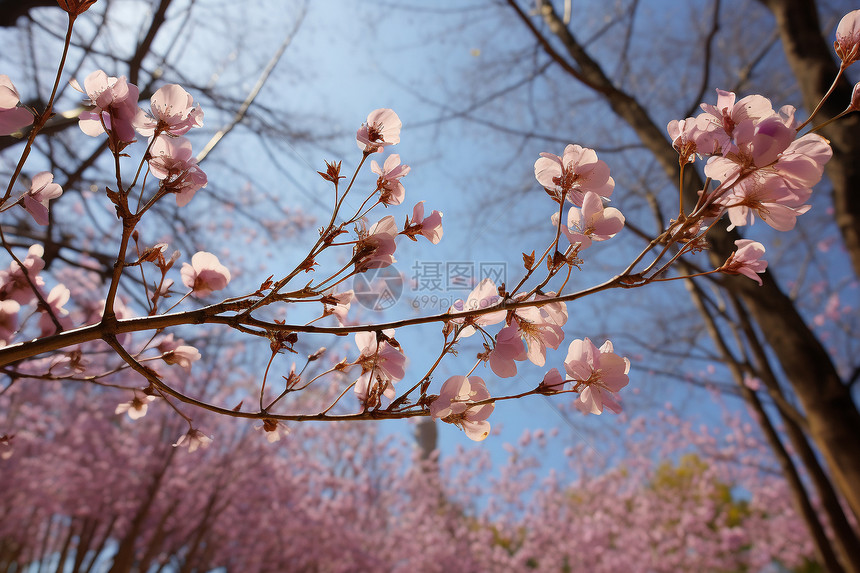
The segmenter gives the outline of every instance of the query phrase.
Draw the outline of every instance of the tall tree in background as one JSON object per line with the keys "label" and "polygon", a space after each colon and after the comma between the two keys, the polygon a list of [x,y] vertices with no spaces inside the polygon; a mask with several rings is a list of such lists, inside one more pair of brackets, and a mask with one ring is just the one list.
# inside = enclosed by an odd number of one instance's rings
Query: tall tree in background
{"label": "tall tree in background", "polygon": [[[532,139],[548,141],[567,140],[600,149],[631,150],[627,155],[634,170],[648,164],[641,152],[646,151],[665,173],[667,186],[646,182],[646,174],[612,171],[632,193],[654,206],[661,230],[673,213],[663,205],[675,201],[671,192],[659,193],[648,186],[670,190],[680,177],[678,156],[661,118],[693,115],[700,101],[712,101],[713,89],[782,91],[788,101],[775,99],[775,107],[791,101],[790,79],[778,71],[782,65],[774,44],[781,44],[808,114],[826,92],[839,71],[839,61],[832,48],[833,31],[842,13],[853,8],[850,2],[820,3],[803,0],[689,2],[678,13],[666,12],[666,6],[635,0],[610,4],[554,0],[506,0],[470,6],[460,34],[477,39],[483,49],[468,73],[471,89],[465,92],[454,83],[452,101],[466,100],[462,105],[443,104],[443,118],[464,118],[509,136],[521,145]],[[781,450],[780,440],[790,439],[812,479],[818,496],[827,500],[830,521],[839,533],[836,545],[846,569],[858,570],[857,536],[840,508],[834,488],[842,494],[856,516],[860,515],[860,415],[851,391],[860,371],[851,342],[845,354],[831,356],[786,288],[769,272],[762,287],[730,277],[717,281],[724,292],[708,298],[715,281],[705,278],[690,293],[715,320],[710,332],[722,358],[759,416],[778,415],[789,428],[771,444]],[[826,170],[830,179],[833,217],[856,277],[860,271],[858,240],[860,169],[860,118],[854,113],[848,121],[831,123],[820,132],[831,141],[835,153]],[[726,260],[746,227],[728,231],[720,224],[707,236],[711,263]],[[815,126],[844,111],[851,101],[851,83],[843,73],[826,105],[814,118]],[[769,415],[743,385],[745,377],[761,378],[776,410]],[[702,175],[685,170],[684,201],[693,205],[705,182]],[[616,128],[607,128],[598,138],[583,135],[595,116],[605,120],[608,110],[617,119]],[[721,337],[732,339],[742,331],[743,347],[754,348],[753,355],[733,355]],[[831,550],[821,541],[830,567],[839,567]],[[822,454],[828,471],[822,471],[809,443]],[[799,480],[793,479],[798,500],[808,499]],[[460,18],[461,8],[451,6],[450,20]],[[734,301],[726,310],[722,298]],[[812,524],[822,537],[824,528]],[[785,458],[789,474],[793,464]],[[497,73],[508,67],[510,75]],[[649,223],[636,222],[644,230]]]}
{"label": "tall tree in background", "polygon": [[[70,47],[68,71],[81,82],[94,69],[104,69],[110,76],[123,76],[140,88],[140,98],[146,101],[161,84],[181,82],[207,111],[203,134],[195,137],[198,160],[206,167],[215,157],[207,193],[183,212],[156,204],[153,218],[160,220],[153,236],[169,237],[184,252],[194,252],[204,235],[217,226],[214,216],[229,210],[233,226],[250,226],[263,233],[261,240],[290,236],[307,227],[310,221],[282,194],[265,192],[269,182],[257,179],[242,156],[242,145],[222,152],[225,140],[250,137],[279,158],[295,158],[294,147],[310,144],[311,138],[297,112],[285,106],[271,107],[257,99],[266,82],[281,80],[286,71],[282,61],[303,21],[306,6],[297,0],[277,10],[278,31],[269,42],[252,43],[238,29],[257,29],[259,35],[273,29],[258,26],[264,3],[247,4],[241,9],[215,2],[160,0],[143,7],[118,0],[100,0],[77,23]],[[42,132],[52,137],[35,139],[34,160],[57,174],[55,182],[70,191],[56,200],[61,207],[45,227],[33,225],[25,215],[8,225],[7,235],[14,245],[42,243],[47,268],[58,259],[66,264],[81,264],[75,260],[81,252],[89,255],[89,268],[109,277],[113,267],[111,213],[81,199],[116,180],[107,141],[96,142],[79,133],[77,116],[82,110],[82,95],[65,82],[60,85],[55,106],[58,113],[50,119]],[[36,108],[43,104],[50,86],[43,85],[67,24],[55,1],[27,0],[0,3],[0,26],[15,27],[0,61],[6,71],[18,70],[19,88]],[[18,155],[26,140],[2,135],[0,149]],[[91,225],[88,234],[79,233],[81,216]],[[10,166],[4,166],[3,175],[11,174]]]}

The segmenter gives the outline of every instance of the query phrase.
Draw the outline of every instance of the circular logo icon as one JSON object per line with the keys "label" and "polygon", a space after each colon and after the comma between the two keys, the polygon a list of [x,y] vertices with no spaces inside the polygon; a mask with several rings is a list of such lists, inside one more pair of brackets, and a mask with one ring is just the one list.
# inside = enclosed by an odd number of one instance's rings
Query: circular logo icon
{"label": "circular logo icon", "polygon": [[375,311],[381,311],[393,307],[401,297],[403,290],[403,280],[401,274],[392,266],[381,268],[369,269],[365,272],[357,275],[353,279],[353,289],[356,299],[363,307]]}

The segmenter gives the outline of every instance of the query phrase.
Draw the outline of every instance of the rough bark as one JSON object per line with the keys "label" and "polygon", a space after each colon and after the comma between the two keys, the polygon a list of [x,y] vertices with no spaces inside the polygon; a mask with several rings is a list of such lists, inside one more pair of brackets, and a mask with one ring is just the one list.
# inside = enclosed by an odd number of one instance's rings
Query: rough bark
{"label": "rough bark", "polygon": [[[725,287],[738,295],[748,308],[777,358],[808,419],[810,437],[822,453],[832,474],[834,483],[856,514],[860,514],[860,458],[857,438],[860,434],[860,415],[848,389],[842,382],[824,347],[801,317],[792,301],[778,285],[771,274],[765,272],[761,288],[743,277],[727,277]],[[507,1],[548,54],[565,69],[574,68],[576,73],[572,75],[600,94],[615,113],[631,127],[643,144],[659,162],[671,181],[679,181],[678,157],[663,129],[659,128],[636,99],[614,86],[601,67],[581,46],[547,0],[539,1],[539,11],[550,33],[561,42],[567,53],[567,57],[557,52],[515,0]],[[734,250],[734,242],[740,235],[717,226],[709,233],[708,238],[712,260],[717,264],[723,263]],[[694,205],[703,183],[697,175],[687,179],[684,191],[686,201]]]}

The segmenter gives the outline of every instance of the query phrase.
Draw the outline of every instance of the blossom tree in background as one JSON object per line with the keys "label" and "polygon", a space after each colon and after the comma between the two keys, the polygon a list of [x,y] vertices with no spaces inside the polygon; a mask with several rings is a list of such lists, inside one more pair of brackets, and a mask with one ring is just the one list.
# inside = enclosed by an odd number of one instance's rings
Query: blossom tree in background
{"label": "blossom tree in background", "polygon": [[[72,571],[225,570],[249,572],[280,570],[535,570],[760,570],[777,563],[788,570],[803,571],[815,563],[813,546],[791,504],[768,448],[751,424],[726,418],[727,431],[713,432],[683,421],[674,411],[633,420],[617,451],[599,454],[585,446],[566,447],[563,438],[540,431],[526,432],[517,445],[507,445],[508,459],[493,464],[486,451],[425,462],[412,458],[409,445],[376,435],[373,427],[301,424],[293,429],[289,448],[274,448],[250,427],[224,417],[203,415],[215,438],[210,445],[189,455],[163,439],[181,430],[174,412],[161,400],[151,403],[143,420],[133,420],[132,410],[114,416],[112,396],[87,385],[72,391],[63,383],[45,380],[37,385],[19,384],[0,398],[22,430],[13,438],[15,453],[3,462],[0,484],[7,493],[0,502],[0,565],[7,569],[29,565]],[[536,471],[537,458],[555,450],[564,450],[564,468],[542,479]],[[472,399],[480,399],[483,383],[473,377],[456,380],[461,397],[468,383]],[[193,375],[191,385],[205,384],[206,376]],[[58,469],[64,480],[53,482]]]}
{"label": "blossom tree in background", "polygon": [[[570,302],[614,289],[643,288],[658,282],[739,275],[738,304],[757,305],[753,282],[783,296],[766,273],[765,245],[741,238],[726,252],[725,239],[757,218],[779,231],[792,231],[834,151],[827,140],[796,117],[793,106],[775,107],[761,95],[738,101],[732,92],[718,90],[716,106],[706,102],[698,115],[667,126],[679,171],[678,211],[614,277],[584,289],[570,290],[571,278],[607,240],[618,241],[628,223],[620,208],[606,206],[616,187],[610,168],[593,149],[569,143],[559,155],[543,151],[534,163],[535,192],[546,204],[546,240],[522,253],[523,274],[513,285],[482,280],[467,297],[439,314],[360,324],[350,322],[351,293],[342,289],[348,279],[395,264],[398,245],[407,239],[434,246],[443,238],[442,214],[409,197],[401,180],[412,170],[397,154],[376,160],[401,141],[402,120],[391,108],[373,110],[354,134],[359,153],[353,170],[331,160],[319,171],[332,212],[292,269],[267,269],[246,288],[234,286],[238,273],[209,249],[180,254],[152,220],[193,207],[212,182],[200,164],[219,136],[194,156],[193,131],[203,127],[206,110],[178,83],[142,89],[129,77],[93,70],[70,84],[87,97],[76,115],[79,129],[99,144],[109,176],[80,196],[81,210],[98,204],[102,263],[94,266],[88,243],[18,243],[0,226],[0,240],[10,260],[0,275],[0,364],[8,381],[2,391],[7,418],[0,432],[12,490],[31,461],[49,458],[50,447],[75,450],[73,458],[93,455],[89,467],[130,467],[134,475],[97,490],[90,514],[70,509],[63,498],[49,500],[17,531],[4,532],[4,558],[9,565],[44,561],[59,551],[59,568],[72,558],[77,570],[103,553],[109,540],[118,543],[113,570],[146,569],[171,554],[186,568],[272,569],[282,532],[245,554],[217,553],[233,545],[221,519],[239,510],[232,503],[254,492],[248,505],[273,503],[319,528],[288,537],[297,555],[276,558],[317,568],[326,555],[339,553],[346,569],[358,562],[374,569],[407,555],[426,556],[418,547],[409,552],[391,536],[369,543],[365,535],[400,514],[401,504],[415,512],[422,498],[456,523],[433,523],[427,536],[405,529],[422,547],[436,531],[457,531],[458,546],[473,548],[475,567],[627,567],[609,549],[619,544],[661,555],[657,570],[689,567],[688,556],[713,568],[759,566],[778,560],[799,567],[812,551],[830,569],[856,570],[860,565],[849,545],[853,531],[846,517],[824,499],[835,535],[835,550],[815,527],[815,512],[799,511],[812,534],[812,549],[796,544],[788,558],[772,548],[762,553],[737,551],[748,536],[732,531],[740,522],[770,519],[756,499],[744,504],[730,494],[736,485],[756,495],[767,489],[760,471],[737,474],[710,469],[697,453],[673,468],[647,466],[628,483],[636,497],[620,497],[609,521],[619,520],[644,496],[643,514],[604,538],[607,555],[542,554],[541,547],[581,510],[566,480],[535,494],[535,511],[548,512],[567,496],[573,509],[551,528],[539,526],[551,518],[524,514],[528,535],[517,534],[518,525],[448,509],[461,502],[433,472],[418,471],[406,481],[416,490],[380,492],[380,476],[400,475],[396,458],[387,472],[368,476],[353,467],[346,489],[321,477],[302,481],[305,466],[315,469],[327,442],[310,431],[305,443],[292,422],[347,422],[429,417],[455,425],[477,442],[489,437],[496,402],[536,396],[575,395],[574,407],[585,414],[622,413],[623,394],[631,384],[631,362],[608,340],[598,347],[587,337],[570,341],[563,368],[547,368],[547,350],[562,347]],[[3,215],[50,228],[63,201],[81,176],[56,184],[54,171],[40,171],[20,189],[30,154],[48,133],[74,33],[94,3],[59,1],[69,23],[51,92],[44,105],[23,105],[12,80],[4,81],[4,129],[25,137],[0,206]],[[796,390],[807,416],[807,428],[830,466],[837,495],[859,514],[857,491],[849,482],[857,452],[834,449],[842,438],[814,427],[850,429],[850,407],[826,424],[808,387]],[[721,533],[705,541],[703,532],[680,542],[655,506],[676,473],[690,502],[709,512],[707,524]],[[117,415],[147,428],[139,441],[153,451],[147,457],[111,441],[91,449],[80,435],[55,428],[116,426]],[[515,393],[498,392],[474,371],[486,362],[498,377],[512,377],[526,360],[546,373]],[[463,371],[439,385],[437,375],[472,335],[485,347]],[[837,32],[838,80],[858,49],[852,32],[857,11],[848,14]],[[311,550],[335,523],[352,519],[356,541],[318,554]],[[287,436],[303,445],[300,463],[258,450]],[[404,328],[426,328],[435,335],[419,354],[396,339]],[[219,447],[216,426],[247,421],[246,429],[226,431],[231,443]],[[412,203],[412,217],[379,216],[382,209]],[[332,335],[352,335],[358,350],[332,347]],[[514,499],[527,496],[519,476],[505,484]],[[245,346],[267,353],[268,360],[242,362]],[[368,163],[376,184],[363,190],[358,176]],[[252,481],[283,473],[287,484],[255,485]],[[690,191],[697,161],[707,177]],[[271,469],[243,472],[262,456]],[[593,492],[580,504],[594,520]],[[128,499],[128,491],[146,491],[142,505]],[[73,418],[45,415],[52,403]],[[745,325],[750,350],[757,341],[753,326]],[[764,434],[770,436],[766,412],[758,408]],[[98,385],[110,390],[111,404],[105,407]],[[628,476],[606,470],[606,480],[616,482]],[[552,6],[543,2],[543,14],[552,27]],[[11,500],[4,510],[12,516],[21,509]],[[101,453],[118,455],[126,461],[97,459]],[[508,473],[514,477],[520,469],[515,458]],[[711,262],[697,254],[710,246]],[[64,260],[51,250],[71,250]],[[14,237],[27,237],[18,224]],[[777,304],[766,312],[784,314]]]}
{"label": "blossom tree in background", "polygon": [[[472,51],[472,61],[461,66],[462,81],[413,78],[421,101],[438,109],[436,123],[467,123],[480,137],[509,140],[498,156],[506,161],[470,167],[484,177],[495,172],[503,174],[490,184],[494,197],[510,181],[512,160],[575,135],[604,158],[610,153],[614,181],[613,206],[624,206],[626,226],[645,242],[678,211],[678,185],[684,188],[683,205],[695,205],[721,162],[699,163],[695,154],[710,154],[735,135],[736,124],[753,118],[756,122],[780,107],[758,93],[778,91],[803,108],[816,132],[828,139],[833,157],[826,163],[827,193],[796,192],[811,187],[802,183],[807,163],[777,170],[786,176],[784,186],[770,187],[759,183],[767,170],[740,182],[721,201],[730,208],[732,231],[718,223],[700,246],[708,249],[711,261],[682,255],[677,268],[689,274],[728,261],[726,270],[742,271],[736,280],[693,280],[689,285],[691,312],[680,303],[683,293],[673,292],[671,299],[647,298],[645,290],[632,302],[651,311],[630,322],[606,320],[605,330],[619,347],[634,348],[649,358],[649,371],[664,379],[719,388],[744,398],[765,431],[772,430],[774,454],[780,459],[830,569],[858,561],[858,537],[837,498],[855,496],[860,482],[856,437],[857,323],[852,299],[857,299],[857,157],[860,152],[850,56],[845,46],[856,22],[855,3],[838,1],[696,0],[667,15],[664,7],[634,0],[615,3],[507,0],[464,13],[455,3],[436,18],[444,29],[455,26],[463,31],[458,48]],[[741,147],[749,161],[788,133],[776,122]],[[835,552],[824,533],[810,498],[826,499],[826,522],[836,531]],[[782,241],[777,232],[798,225],[805,239]],[[689,375],[699,369],[698,363],[715,360],[726,368]],[[615,297],[604,311],[617,309],[633,297]],[[737,254],[740,240],[763,243]],[[507,204],[526,205],[530,199],[507,196]],[[789,109],[777,114],[797,126]],[[717,99],[700,103],[715,86]],[[746,277],[759,276],[763,286],[757,288]],[[768,271],[759,253],[767,245]],[[858,514],[858,501],[850,502],[854,519]],[[804,483],[797,471],[815,478]],[[408,13],[409,3],[394,6]]]}

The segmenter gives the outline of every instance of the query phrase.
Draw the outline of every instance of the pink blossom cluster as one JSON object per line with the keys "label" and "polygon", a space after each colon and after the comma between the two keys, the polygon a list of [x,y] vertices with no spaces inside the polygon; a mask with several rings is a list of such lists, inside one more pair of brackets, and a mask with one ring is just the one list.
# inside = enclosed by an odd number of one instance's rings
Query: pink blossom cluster
{"label": "pink blossom cluster", "polygon": [[[411,221],[407,216],[406,224],[400,229],[393,216],[387,216],[368,227],[368,221],[363,217],[357,221],[356,233],[358,239],[355,244],[353,259],[357,273],[371,269],[388,267],[395,262],[396,237],[401,234],[414,241],[421,235],[434,244],[438,244],[442,237],[442,213],[435,210],[428,216],[424,216],[424,200],[414,205]],[[402,123],[396,113],[390,109],[377,109],[368,115],[367,122],[360,127],[356,134],[356,142],[366,156],[383,151],[385,147],[399,143]],[[375,160],[371,160],[371,171],[379,176],[374,194],[378,194],[377,203],[388,206],[399,205],[405,200],[405,189],[401,181],[411,170],[410,166],[402,163],[399,154],[392,154],[386,158],[381,167]],[[337,176],[320,172],[324,179],[336,182]]]}
{"label": "pink blossom cluster", "polygon": [[397,247],[395,238],[399,235],[403,235],[412,240],[417,242],[417,236],[422,236],[434,244],[438,244],[442,238],[443,232],[441,220],[443,214],[435,209],[429,217],[424,217],[424,200],[415,205],[411,221],[408,216],[404,228],[399,227],[392,215],[384,217],[369,227],[365,218],[360,219],[357,223],[356,230],[357,239],[353,251],[353,258],[356,272],[364,272],[370,269],[388,267],[397,261],[394,255]]}
{"label": "pink blossom cluster", "polygon": [[[53,334],[58,331],[51,317],[51,312],[58,322],[61,329],[70,327],[71,323],[68,317],[69,312],[64,308],[70,297],[70,291],[61,284],[54,286],[49,292],[45,291],[45,281],[41,273],[45,266],[43,258],[44,248],[40,245],[32,245],[20,264],[12,260],[7,270],[0,270],[0,347],[10,344],[19,332],[19,315],[29,309],[30,305],[35,305],[33,312],[39,316],[38,323],[41,337]],[[48,305],[37,304],[39,295]]]}
{"label": "pink blossom cluster", "polygon": [[[49,221],[49,202],[59,197],[63,191],[60,185],[53,182],[53,176],[50,172],[44,171],[33,176],[27,191],[16,200],[5,205],[0,200],[0,213],[19,204],[25,209],[39,225],[47,225]],[[0,75],[0,135],[10,135],[33,123],[34,119],[33,112],[28,108],[20,105],[20,96],[17,90],[7,75]]]}
{"label": "pink blossom cluster", "polygon": [[[808,211],[812,189],[821,179],[825,165],[833,154],[828,142],[821,136],[811,133],[797,137],[800,127],[795,117],[795,108],[787,105],[775,111],[768,99],[759,95],[751,95],[737,100],[734,93],[717,89],[717,105],[701,103],[702,113],[695,117],[669,122],[668,131],[679,154],[682,166],[695,161],[697,157],[708,157],[704,173],[718,184],[714,189],[702,191],[697,213],[706,213],[709,208],[727,214],[730,222],[729,229],[754,223],[756,216],[776,230],[787,231],[794,228],[798,216]],[[721,268],[722,272],[743,274],[761,283],[756,273],[764,272],[767,262],[759,260],[765,249],[761,244],[745,241],[738,247],[746,249],[737,253]]]}
{"label": "pink blossom cluster", "polygon": [[546,192],[560,207],[567,202],[574,204],[568,212],[566,225],[561,223],[561,210],[552,215],[551,220],[554,227],[567,238],[574,251],[568,261],[574,263],[578,254],[591,246],[593,241],[605,241],[615,236],[624,227],[625,217],[617,208],[605,206],[615,187],[608,165],[598,158],[595,150],[572,144],[566,147],[561,157],[544,151],[534,165],[535,176]]}
{"label": "pink blossom cluster", "polygon": [[[520,295],[510,298],[511,302],[548,301],[541,305],[517,307],[509,311],[502,309],[503,291],[488,278],[481,281],[465,300],[457,300],[447,312],[453,316],[448,323],[456,326],[458,337],[467,337],[479,332],[490,338],[485,328],[502,322],[506,324],[492,339],[492,347],[485,344],[488,351],[478,357],[488,362],[493,372],[500,377],[514,377],[517,373],[516,362],[527,360],[538,366],[545,366],[547,349],[557,349],[565,338],[563,328],[568,318],[566,303],[552,300],[556,293]],[[584,413],[602,414],[604,406],[616,413],[622,412],[617,393],[628,384],[629,360],[614,353],[613,345],[609,340],[599,349],[587,338],[575,340],[569,346],[565,367],[569,378],[565,379],[555,367],[546,374],[540,386],[543,391],[551,393],[570,391],[578,394],[575,404]],[[492,413],[492,409],[466,408],[470,401],[462,396],[468,396],[474,383],[481,398],[472,398],[471,402],[491,399],[482,378],[460,376],[450,378],[443,386],[443,391],[431,402],[430,409],[433,416],[462,427],[471,439],[480,440],[486,438],[482,431],[490,429],[486,419]],[[456,316],[472,310],[487,310],[488,312],[461,317]],[[458,404],[457,416],[451,417],[451,404]]]}
{"label": "pink blossom cluster", "polygon": [[712,129],[706,132],[719,140],[720,154],[712,155],[705,167],[705,173],[714,180],[722,183],[726,191],[714,197],[714,201],[725,209],[731,222],[730,228],[754,223],[754,214],[776,230],[786,231],[794,228],[797,216],[808,211],[809,206],[805,204],[812,192],[812,188],[822,177],[824,165],[831,157],[832,151],[826,140],[815,134],[808,134],[796,139],[795,109],[787,105],[777,112],[773,111],[768,100],[760,96],[749,96],[736,103],[734,93],[718,91],[717,107],[703,104],[704,113],[700,116]]}
{"label": "pink blossom cluster", "polygon": [[199,106],[194,105],[192,96],[177,84],[169,84],[161,87],[150,97],[150,112],[138,108],[139,89],[124,77],[113,77],[98,69],[85,78],[83,89],[77,81],[72,80],[72,86],[88,96],[86,102],[93,110],[80,114],[80,126],[83,133],[95,137],[107,132],[113,149],[119,150],[134,141],[136,133],[150,138],[149,157],[149,168],[153,176],[160,181],[164,192],[175,193],[178,206],[184,206],[192,199],[197,190],[207,185],[207,178],[192,155],[191,143],[182,136],[191,129],[203,126],[203,113]]}
{"label": "pink blossom cluster", "polygon": [[[158,89],[150,99],[150,113],[138,108],[139,89],[124,77],[113,77],[98,69],[85,78],[83,88],[75,79],[70,82],[75,89],[87,95],[85,102],[91,109],[80,114],[79,128],[86,134],[95,137],[107,132],[112,149],[117,153],[134,141],[136,133],[150,137],[149,166],[151,174],[161,182],[161,189],[166,193],[175,193],[178,206],[185,206],[193,197],[195,192],[207,184],[206,174],[201,170],[192,154],[190,142],[182,136],[192,128],[202,126],[203,113],[186,91],[176,84],[168,84]],[[0,210],[4,211],[15,205],[21,205],[39,225],[47,225],[49,221],[49,202],[62,195],[62,189],[50,172],[41,172],[33,176],[29,189],[19,199]],[[0,135],[9,135],[33,123],[34,117],[30,109],[20,106],[20,95],[8,76],[0,74]]]}
{"label": "pink blossom cluster", "polygon": [[[74,299],[78,307],[77,312],[73,314],[68,306],[72,297],[72,289],[60,282],[47,291],[44,273],[44,248],[40,245],[32,245],[21,260],[21,264],[12,260],[7,270],[0,270],[0,348],[26,337],[29,331],[24,330],[29,316],[36,316],[38,329],[34,334],[44,337],[81,325],[101,321],[106,302],[100,299],[88,301],[86,295],[94,293],[91,285],[71,284],[75,291]],[[191,264],[185,263],[181,271],[182,281],[196,296],[206,296],[212,292],[226,287],[230,280],[230,271],[212,253],[200,252],[192,256]],[[189,372],[192,363],[200,358],[200,353],[193,347],[174,340],[174,334],[149,339],[151,346],[159,350],[163,361],[168,364],[177,364]],[[115,303],[115,312],[118,318],[131,318],[131,311],[118,299]],[[81,361],[76,359],[73,369],[80,371]],[[168,279],[165,283],[167,291],[174,281]],[[125,342],[129,340],[129,334],[118,337]]]}
{"label": "pink blossom cluster", "polygon": [[359,401],[367,408],[379,406],[382,395],[392,401],[396,394],[394,387],[394,383],[402,379],[405,375],[407,360],[399,345],[394,338],[395,329],[388,329],[379,333],[371,332],[360,332],[355,334],[355,342],[359,350],[359,357],[352,363],[361,367],[361,374],[354,384],[354,392]]}
{"label": "pink blossom cluster", "polygon": [[484,381],[480,377],[452,376],[442,385],[439,396],[430,403],[430,413],[432,417],[454,425],[460,427],[471,440],[480,441],[489,436],[490,425],[487,419],[493,411],[495,406],[491,403],[475,404],[491,398]]}
{"label": "pink blossom cluster", "polygon": [[[63,553],[70,569],[85,570],[97,558],[103,567],[129,560],[142,570],[174,567],[205,571],[221,569],[248,572],[303,570],[336,571],[656,571],[759,571],[778,566],[789,570],[816,563],[814,550],[764,440],[745,418],[729,418],[721,429],[705,427],[669,413],[630,420],[613,455],[603,443],[596,447],[540,430],[526,431],[517,444],[506,444],[507,458],[494,462],[486,449],[423,461],[410,455],[412,444],[381,436],[371,426],[303,424],[294,428],[289,447],[277,448],[225,418],[206,420],[220,440],[198,431],[183,433],[182,445],[199,448],[193,455],[165,443],[162,436],[179,434],[172,413],[163,402],[133,395],[149,408],[145,425],[112,411],[118,393],[87,387],[71,396],[55,381],[37,385],[17,385],[0,396],[0,411],[14,411],[26,430],[13,433],[0,424],[0,447],[12,454],[0,457],[1,510],[0,544],[16,550],[3,554],[4,563],[23,568],[46,565]],[[461,378],[448,416],[481,395],[473,376],[466,392]],[[563,471],[550,471],[539,461],[556,458]]]}

